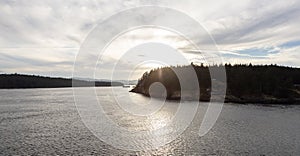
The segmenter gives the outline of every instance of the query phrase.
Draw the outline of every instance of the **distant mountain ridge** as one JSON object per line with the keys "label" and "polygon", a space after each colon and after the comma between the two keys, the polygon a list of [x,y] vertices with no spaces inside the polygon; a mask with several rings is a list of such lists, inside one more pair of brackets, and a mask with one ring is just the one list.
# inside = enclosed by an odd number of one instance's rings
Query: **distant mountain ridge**
{"label": "distant mountain ridge", "polygon": [[33,75],[17,74],[0,74],[0,89],[7,89],[28,88],[51,88],[72,87],[92,87],[94,86],[98,87],[113,86],[123,86],[123,83],[119,82],[103,81],[91,81],[75,79],[67,78],[50,77]]}
{"label": "distant mountain ridge", "polygon": [[[113,82],[119,82],[124,84],[125,85],[135,85],[137,84],[137,80],[128,80],[116,79],[118,80],[113,80]],[[95,81],[108,82],[112,80],[106,79],[99,79],[87,78],[77,77],[72,78],[78,80],[91,81]]]}

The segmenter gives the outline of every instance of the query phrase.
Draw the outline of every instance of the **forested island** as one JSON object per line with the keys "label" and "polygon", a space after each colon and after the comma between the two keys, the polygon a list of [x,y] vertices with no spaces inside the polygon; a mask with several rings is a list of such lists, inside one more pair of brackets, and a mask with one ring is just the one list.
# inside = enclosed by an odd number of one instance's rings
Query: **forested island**
{"label": "forested island", "polygon": [[72,87],[90,87],[97,86],[95,87],[108,86],[123,86],[123,84],[119,82],[98,81],[92,81],[78,80],[74,80],[70,78],[56,78],[41,76],[32,75],[16,74],[1,74],[0,77],[0,89],[7,89],[28,88],[51,88]]}
{"label": "forested island", "polygon": [[[212,80],[216,85],[226,83],[226,91],[224,91],[225,98],[225,102],[242,103],[251,103],[274,104],[300,104],[300,69],[298,68],[286,67],[274,65],[233,65],[229,64],[208,66],[191,64],[186,66],[169,67],[165,67],[154,69],[149,72],[144,73],[142,77],[138,80],[138,84],[130,91],[132,92],[139,93],[150,97],[149,90],[150,86],[155,82],[160,82],[166,89],[166,98],[172,100],[178,100],[183,98],[186,96],[196,95],[197,97],[192,98],[202,101],[210,101],[213,94],[218,94],[213,92],[212,91]],[[177,76],[178,74],[183,77],[182,81],[190,81],[191,79],[190,69],[194,69],[196,73],[200,90],[200,94],[194,94],[194,89],[181,91],[180,81]],[[221,70],[225,68],[226,74],[226,79],[219,80],[211,77],[210,70]],[[181,95],[184,92],[188,94]]]}

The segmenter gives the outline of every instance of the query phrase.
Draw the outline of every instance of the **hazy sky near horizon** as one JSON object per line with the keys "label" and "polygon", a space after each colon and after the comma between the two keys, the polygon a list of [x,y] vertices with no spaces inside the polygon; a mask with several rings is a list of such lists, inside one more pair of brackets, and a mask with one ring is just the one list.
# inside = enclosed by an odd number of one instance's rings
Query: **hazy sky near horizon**
{"label": "hazy sky near horizon", "polygon": [[[71,1],[47,0],[0,0],[0,73],[18,73],[37,74],[55,76],[71,77],[75,58],[81,45],[87,36],[99,22],[122,10],[145,5],[155,5],[173,8],[183,12],[195,19],[209,32],[216,43],[224,62],[236,63],[275,64],[300,67],[300,0],[228,0],[224,1],[208,0],[189,0],[185,1],[177,0],[168,0],[162,1],[154,0],[150,2],[145,0],[109,0],[103,1],[93,0]],[[97,78],[110,78],[111,67],[118,61],[122,63],[120,70],[129,72],[137,66],[113,56],[106,56],[108,57],[100,62],[103,66]],[[157,37],[163,41],[170,39],[176,43],[176,38],[166,32],[160,31],[149,30],[144,32],[144,38],[139,36],[138,39],[141,43],[148,40],[147,33]],[[133,32],[129,38],[124,37],[123,41],[136,39]],[[116,52],[120,46],[120,51],[124,51],[119,44],[113,48]],[[198,57],[198,54],[190,51],[188,55]],[[155,67],[150,64],[149,68],[142,68],[145,70]],[[140,57],[144,57],[144,54],[136,54]],[[124,79],[122,75],[117,78]],[[161,53],[158,49],[157,54]]]}

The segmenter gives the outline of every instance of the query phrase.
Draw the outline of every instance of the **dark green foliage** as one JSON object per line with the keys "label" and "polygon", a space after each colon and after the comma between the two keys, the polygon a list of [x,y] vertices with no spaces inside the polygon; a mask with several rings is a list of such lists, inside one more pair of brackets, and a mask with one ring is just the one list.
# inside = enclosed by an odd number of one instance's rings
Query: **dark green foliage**
{"label": "dark green foliage", "polygon": [[[209,100],[211,93],[211,79],[210,70],[217,70],[226,69],[226,78],[227,85],[226,98],[233,97],[244,99],[256,98],[256,100],[263,99],[266,97],[270,97],[272,99],[299,99],[299,88],[297,84],[300,84],[300,69],[296,68],[285,67],[274,65],[251,65],[253,64],[245,65],[233,65],[229,64],[221,65],[216,65],[208,67],[201,65],[199,66],[192,64],[189,66],[165,67],[156,69],[144,74],[138,82],[137,86],[132,90],[133,92],[142,93],[146,95],[150,85],[155,82],[161,82],[167,89],[169,97],[176,92],[180,92],[180,85],[177,77],[175,73],[178,73],[185,76],[185,79],[188,81],[190,77],[185,71],[187,68],[192,66],[195,69],[198,79],[200,91],[200,100],[207,101]],[[223,80],[216,80],[223,84]],[[160,76],[158,76],[160,72]]]}
{"label": "dark green foliage", "polygon": [[1,75],[0,76],[0,88],[3,89],[24,88],[48,88],[69,87],[78,87],[99,86],[121,86],[124,84],[117,82],[105,82],[99,81],[93,82],[95,81],[90,81],[76,80],[72,81],[72,79],[59,78],[55,78],[39,76],[30,75],[12,74],[3,74]]}
{"label": "dark green foliage", "polygon": [[296,77],[299,75],[300,71],[299,69],[285,67],[275,66],[274,65],[268,66],[249,66],[237,65],[232,67],[226,66],[228,91],[233,95],[239,96],[252,94],[250,95],[259,95],[264,94],[273,96],[278,97],[286,98],[289,96],[289,92],[293,89],[295,83],[299,82],[300,77]]}

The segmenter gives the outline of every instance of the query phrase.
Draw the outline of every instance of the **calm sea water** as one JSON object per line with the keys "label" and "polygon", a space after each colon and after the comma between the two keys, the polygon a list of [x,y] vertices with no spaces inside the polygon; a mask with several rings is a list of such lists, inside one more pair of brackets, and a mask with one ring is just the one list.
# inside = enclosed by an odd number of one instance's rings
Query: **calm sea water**
{"label": "calm sea water", "polygon": [[[300,106],[295,105],[291,106],[275,105],[271,106],[253,105],[224,104],[223,109],[215,125],[205,136],[201,137],[196,134],[202,120],[201,115],[205,110],[207,103],[201,103],[196,116],[189,128],[180,136],[175,140],[157,149],[145,151],[128,151],[118,149],[102,141],[95,136],[89,130],[82,121],[75,106],[72,88],[64,88],[62,89],[29,89],[7,90],[0,90],[0,155],[68,155],[72,154],[77,155],[300,155]],[[151,119],[139,120],[127,115],[118,106],[115,100],[107,100],[103,105],[106,113],[112,120],[120,126],[130,130],[145,131],[162,127],[171,120],[178,106],[178,102],[169,101],[157,112],[157,116]],[[98,99],[106,99],[113,96],[110,92],[111,88],[96,88]],[[134,93],[129,93],[130,96],[147,109],[148,105],[144,103],[148,98]],[[128,88],[115,88],[115,92],[117,96],[128,96]],[[130,107],[130,101],[123,100],[125,107],[127,102]],[[191,107],[188,101],[185,107]]]}

